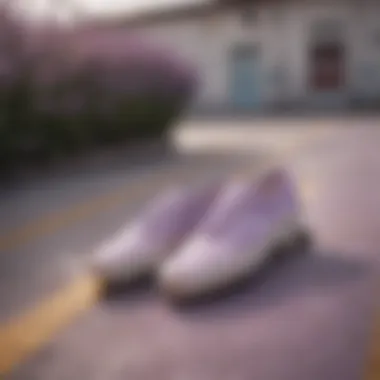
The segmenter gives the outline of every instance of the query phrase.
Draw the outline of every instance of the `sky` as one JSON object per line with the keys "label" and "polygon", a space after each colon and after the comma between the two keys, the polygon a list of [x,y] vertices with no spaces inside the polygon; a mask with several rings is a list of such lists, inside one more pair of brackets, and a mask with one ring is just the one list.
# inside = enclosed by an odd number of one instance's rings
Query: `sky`
{"label": "sky", "polygon": [[200,2],[203,0],[12,0],[13,5],[17,3],[17,7],[22,13],[34,18],[43,18],[55,15],[66,17],[70,17],[69,15],[73,10],[77,10],[82,14],[92,16],[107,16],[119,14],[122,12],[129,13],[141,11],[147,9],[161,7],[166,7],[172,5]]}

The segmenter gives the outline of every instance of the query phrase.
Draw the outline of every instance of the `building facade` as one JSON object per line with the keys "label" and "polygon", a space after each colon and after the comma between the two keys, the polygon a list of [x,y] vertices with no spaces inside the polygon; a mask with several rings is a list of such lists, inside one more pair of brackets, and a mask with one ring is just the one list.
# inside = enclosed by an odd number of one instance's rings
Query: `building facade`
{"label": "building facade", "polygon": [[201,78],[201,88],[193,106],[200,109],[262,109],[346,107],[359,106],[367,107],[380,106],[380,0],[287,0],[253,1],[218,2],[194,7],[181,12],[167,11],[154,16],[137,17],[124,24],[151,40],[174,50],[195,65]]}

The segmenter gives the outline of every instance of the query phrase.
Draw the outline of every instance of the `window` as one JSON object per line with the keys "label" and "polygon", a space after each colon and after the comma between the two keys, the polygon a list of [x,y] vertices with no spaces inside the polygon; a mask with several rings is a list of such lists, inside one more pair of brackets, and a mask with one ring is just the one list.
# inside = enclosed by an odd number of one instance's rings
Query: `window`
{"label": "window", "polygon": [[316,23],[312,26],[311,35],[314,40],[323,42],[341,40],[343,37],[343,27],[338,20],[333,20],[330,19],[326,20],[322,20]]}
{"label": "window", "polygon": [[244,7],[241,13],[241,22],[244,27],[249,26],[256,22],[257,20],[257,10],[252,6],[248,6]]}
{"label": "window", "polygon": [[252,56],[254,56],[258,54],[259,47],[255,45],[249,45],[241,44],[243,45],[238,45],[233,48],[233,52],[234,56],[240,58],[238,59],[243,59],[248,58]]}
{"label": "window", "polygon": [[373,44],[376,49],[380,49],[380,29],[375,31],[374,31],[372,39],[373,40]]}

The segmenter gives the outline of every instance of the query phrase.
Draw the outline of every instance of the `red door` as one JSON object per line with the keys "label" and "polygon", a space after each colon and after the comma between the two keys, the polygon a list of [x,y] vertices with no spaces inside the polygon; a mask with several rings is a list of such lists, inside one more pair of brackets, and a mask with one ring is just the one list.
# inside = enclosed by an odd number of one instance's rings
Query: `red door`
{"label": "red door", "polygon": [[322,43],[314,46],[311,51],[310,74],[310,86],[313,91],[335,91],[340,89],[344,86],[345,78],[345,59],[343,46],[337,43]]}

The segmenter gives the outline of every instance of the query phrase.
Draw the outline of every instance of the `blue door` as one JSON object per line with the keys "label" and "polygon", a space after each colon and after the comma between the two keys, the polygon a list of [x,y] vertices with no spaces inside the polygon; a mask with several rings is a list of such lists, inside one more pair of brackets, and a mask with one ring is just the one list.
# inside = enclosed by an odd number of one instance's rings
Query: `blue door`
{"label": "blue door", "polygon": [[235,107],[248,109],[257,107],[260,103],[260,76],[259,57],[256,49],[249,47],[243,47],[234,50],[232,57],[232,81],[231,85],[232,97],[232,102]]}

